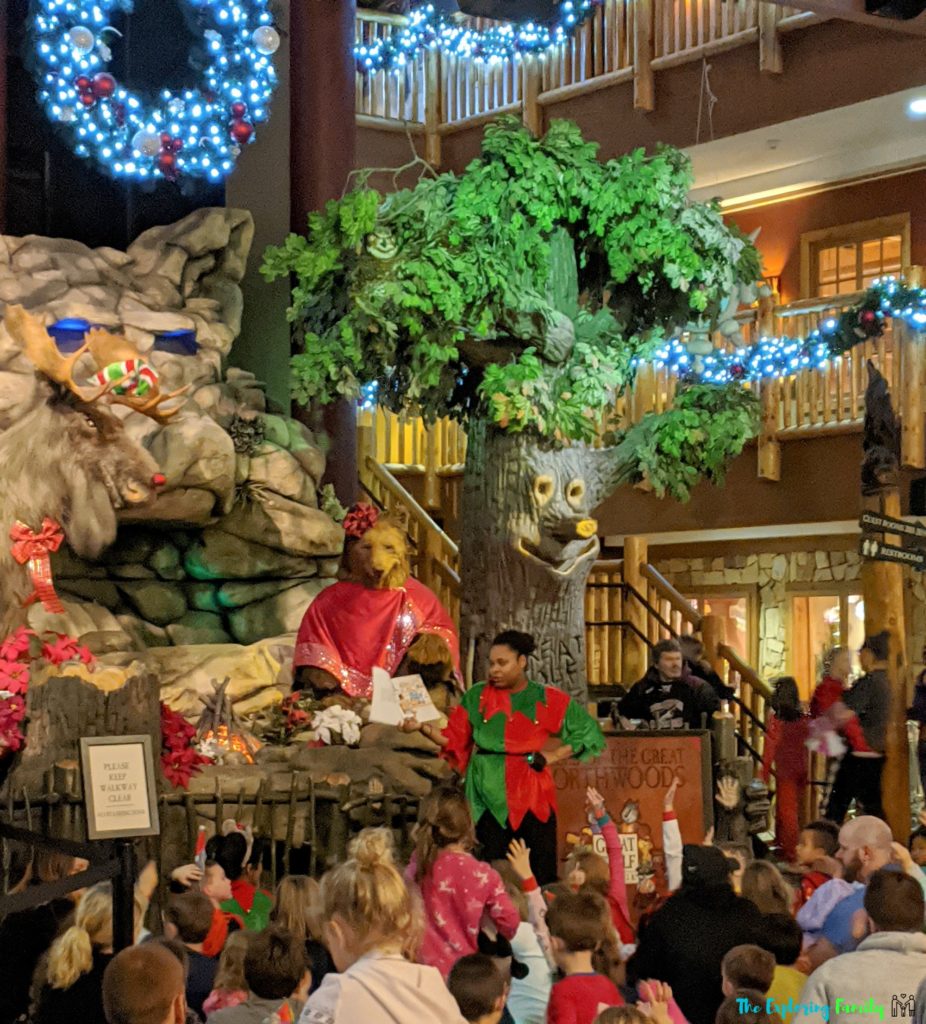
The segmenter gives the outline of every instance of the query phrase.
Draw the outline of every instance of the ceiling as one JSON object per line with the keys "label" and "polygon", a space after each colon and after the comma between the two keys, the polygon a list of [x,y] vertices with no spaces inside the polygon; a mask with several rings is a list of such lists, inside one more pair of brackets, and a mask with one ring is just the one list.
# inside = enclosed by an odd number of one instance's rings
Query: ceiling
{"label": "ceiling", "polygon": [[688,148],[695,172],[694,199],[721,198],[725,209],[734,210],[806,195],[849,181],[863,180],[926,165],[926,117],[914,120],[907,111],[912,99],[926,99],[926,81],[923,86],[706,143]]}

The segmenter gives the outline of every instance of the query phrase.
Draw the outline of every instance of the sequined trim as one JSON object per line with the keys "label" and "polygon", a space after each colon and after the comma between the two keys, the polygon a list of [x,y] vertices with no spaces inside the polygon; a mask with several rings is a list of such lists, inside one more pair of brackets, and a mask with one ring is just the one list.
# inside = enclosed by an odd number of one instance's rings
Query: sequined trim
{"label": "sequined trim", "polygon": [[306,666],[319,668],[327,672],[339,681],[343,690],[352,697],[370,698],[372,694],[372,677],[361,672],[345,664],[331,653],[330,649],[320,644],[303,642],[296,645],[294,656],[294,664],[298,667]]}

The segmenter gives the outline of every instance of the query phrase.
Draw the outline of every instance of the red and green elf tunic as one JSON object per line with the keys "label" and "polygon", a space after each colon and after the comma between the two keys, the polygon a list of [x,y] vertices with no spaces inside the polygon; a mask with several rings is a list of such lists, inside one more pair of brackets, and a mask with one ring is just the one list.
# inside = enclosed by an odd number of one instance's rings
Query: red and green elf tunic
{"label": "red and green elf tunic", "polygon": [[529,811],[541,822],[547,822],[556,809],[556,790],[550,770],[534,771],[526,755],[542,751],[552,737],[571,747],[574,757],[584,761],[598,756],[605,747],[604,736],[598,724],[584,708],[559,689],[530,681],[518,694],[486,683],[479,683],[464,693],[460,705],[453,710],[443,734],[447,741],[442,754],[454,769],[465,776],[465,790],[475,823],[488,810],[502,827],[518,828]]}

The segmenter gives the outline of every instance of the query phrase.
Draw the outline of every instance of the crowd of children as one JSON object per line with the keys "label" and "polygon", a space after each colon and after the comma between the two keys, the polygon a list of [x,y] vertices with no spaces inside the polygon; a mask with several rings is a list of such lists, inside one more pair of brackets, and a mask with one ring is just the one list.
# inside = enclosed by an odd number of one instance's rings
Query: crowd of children
{"label": "crowd of children", "polygon": [[[409,863],[399,864],[389,829],[366,829],[353,838],[347,858],[320,879],[287,875],[271,895],[261,885],[259,848],[231,822],[206,844],[204,862],[175,869],[156,933],[147,910],[158,880],[150,864],[141,875],[136,900],[136,945],[114,957],[112,895],[108,884],[95,885],[64,905],[9,916],[0,925],[0,991],[4,962],[17,964],[0,1001],[0,1024],[350,1024],[777,1024],[808,1017],[822,1021],[827,1000],[887,992],[894,983],[911,995],[923,984],[922,1008],[926,1011],[926,937],[923,933],[926,850],[926,820],[904,846],[894,842],[884,821],[862,815],[840,827],[826,820],[814,821],[793,835],[794,861],[788,880],[771,860],[755,859],[747,847],[726,848],[699,836],[684,845],[674,809],[677,781],[665,794],[661,855],[666,890],[638,916],[629,908],[620,838],[598,790],[588,788],[585,807],[597,845],[574,849],[555,884],[539,887],[525,843],[515,839],[504,861],[480,861],[470,808],[461,789],[438,786],[422,802]],[[64,877],[83,865],[64,857],[59,864],[36,861],[37,878]],[[789,698],[786,686],[776,706],[784,721]],[[846,1012],[838,1020],[861,1024],[865,1014]]]}

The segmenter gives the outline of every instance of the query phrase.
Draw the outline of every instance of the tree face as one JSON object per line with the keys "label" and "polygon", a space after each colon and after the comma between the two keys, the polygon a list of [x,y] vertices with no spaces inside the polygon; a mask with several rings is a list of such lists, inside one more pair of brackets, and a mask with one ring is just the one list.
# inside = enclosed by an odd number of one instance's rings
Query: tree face
{"label": "tree face", "polygon": [[544,139],[535,140],[517,120],[507,118],[487,128],[481,155],[462,174],[423,178],[414,188],[385,196],[361,187],[310,218],[308,237],[290,236],[280,248],[268,250],[263,270],[267,278],[296,274],[291,317],[306,346],[294,360],[297,398],[323,401],[357,395],[368,381],[379,381],[379,400],[389,408],[463,420],[475,415],[510,433],[526,432],[556,443],[592,439],[602,415],[633,376],[633,359],[645,358],[662,338],[698,318],[716,319],[725,298],[739,282],[751,283],[759,274],[758,256],[750,241],[724,224],[716,204],[689,204],[690,170],[685,156],[667,148],[648,158],[641,150],[603,164],[572,122],[554,122]]}

